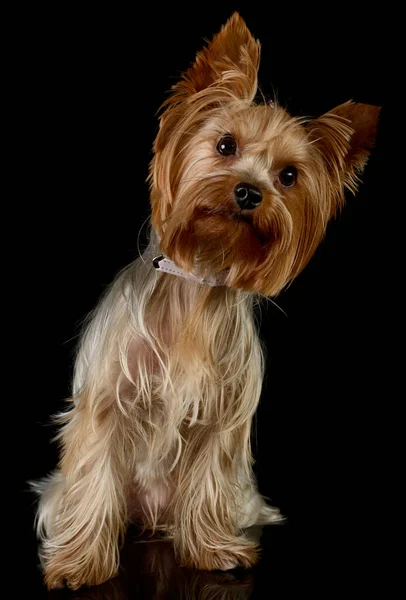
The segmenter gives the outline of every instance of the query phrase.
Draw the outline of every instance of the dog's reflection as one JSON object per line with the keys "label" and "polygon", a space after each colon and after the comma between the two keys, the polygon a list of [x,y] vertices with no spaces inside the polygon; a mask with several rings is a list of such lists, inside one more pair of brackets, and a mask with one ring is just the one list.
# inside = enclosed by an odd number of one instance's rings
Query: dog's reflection
{"label": "dog's reflection", "polygon": [[51,594],[50,598],[76,600],[127,600],[144,599],[165,600],[174,598],[182,600],[244,600],[251,597],[252,589],[252,575],[250,570],[240,569],[227,572],[215,571],[201,571],[179,567],[175,561],[173,548],[170,541],[160,540],[146,541],[128,541],[123,551],[121,572],[118,577],[99,586],[79,590],[70,596]]}

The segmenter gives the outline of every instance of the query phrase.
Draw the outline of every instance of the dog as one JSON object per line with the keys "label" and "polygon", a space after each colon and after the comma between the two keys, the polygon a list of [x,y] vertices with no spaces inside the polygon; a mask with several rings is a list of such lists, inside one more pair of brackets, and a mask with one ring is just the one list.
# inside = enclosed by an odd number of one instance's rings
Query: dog
{"label": "dog", "polygon": [[376,136],[380,107],[348,101],[316,119],[293,117],[276,102],[255,104],[260,47],[237,12],[197,55],[194,64],[178,79],[161,110],[149,177],[151,211],[149,244],[143,253],[118,276],[86,323],[79,345],[69,409],[56,417],[59,424],[60,460],[57,470],[35,486],[40,495],[37,523],[45,582],[49,589],[66,584],[73,589],[100,584],[118,573],[120,548],[129,522],[139,523],[143,529],[172,537],[178,565],[205,570],[228,570],[238,566],[249,568],[258,561],[258,544],[243,531],[252,525],[279,522],[279,510],[267,504],[256,488],[250,444],[251,423],[259,401],[264,369],[263,353],[254,318],[254,306],[263,297],[274,297],[305,268],[323,237],[328,223],[344,205],[345,190],[355,193]]}

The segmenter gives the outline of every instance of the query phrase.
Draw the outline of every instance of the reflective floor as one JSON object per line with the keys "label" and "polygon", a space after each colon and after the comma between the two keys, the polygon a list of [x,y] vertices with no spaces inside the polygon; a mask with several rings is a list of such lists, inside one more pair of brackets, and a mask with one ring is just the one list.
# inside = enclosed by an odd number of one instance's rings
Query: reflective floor
{"label": "reflective floor", "polygon": [[272,591],[286,587],[286,567],[290,561],[292,535],[295,531],[288,525],[279,525],[258,529],[253,529],[248,533],[253,537],[260,538],[262,553],[261,561],[252,569],[237,569],[227,572],[211,572],[194,570],[180,567],[175,562],[172,545],[169,541],[141,539],[136,531],[130,531],[123,549],[119,576],[99,586],[72,591],[65,589],[47,592],[42,585],[40,570],[36,567],[34,577],[29,586],[30,597],[37,598],[43,597],[49,600],[75,600],[83,599],[102,600],[169,599],[176,598],[187,600],[199,599],[206,600],[241,600],[251,598],[269,598]]}
{"label": "reflective floor", "polygon": [[[136,531],[129,531],[122,553],[119,576],[99,586],[75,591],[64,589],[47,592],[43,585],[37,557],[34,533],[29,544],[21,545],[21,559],[24,563],[24,568],[13,584],[13,594],[6,597],[53,600],[135,600],[142,599],[169,600],[173,599],[190,600],[230,600],[292,598],[302,598],[304,593],[314,596],[316,592],[324,598],[332,598],[339,591],[344,599],[350,591],[364,598],[368,588],[377,591],[378,579],[386,588],[388,580],[384,576],[384,566],[388,559],[390,548],[386,544],[382,535],[384,528],[370,522],[351,521],[347,513],[345,523],[331,520],[316,519],[305,524],[282,524],[251,530],[249,534],[260,539],[261,559],[253,569],[238,569],[227,572],[205,572],[180,567],[176,564],[171,543],[163,540],[149,540],[141,538]],[[27,528],[23,539],[27,540]],[[28,558],[22,557],[28,550]]]}
{"label": "reflective floor", "polygon": [[97,587],[85,589],[70,594],[58,592],[49,593],[50,600],[61,600],[67,598],[77,599],[84,598],[97,600],[106,599],[117,600],[145,598],[163,599],[172,598],[192,599],[196,598],[213,599],[243,599],[252,597],[253,585],[253,575],[251,570],[238,570],[230,572],[207,572],[181,568],[176,565],[171,543],[160,541],[142,543],[129,540],[123,553],[121,574],[117,578]]}

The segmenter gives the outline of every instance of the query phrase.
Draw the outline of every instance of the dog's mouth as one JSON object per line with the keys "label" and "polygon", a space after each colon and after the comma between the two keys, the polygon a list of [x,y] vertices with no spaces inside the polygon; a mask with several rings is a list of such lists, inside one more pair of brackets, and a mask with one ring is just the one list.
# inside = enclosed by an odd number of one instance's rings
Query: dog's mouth
{"label": "dog's mouth", "polygon": [[206,208],[200,211],[200,218],[204,219],[206,217],[217,217],[228,220],[231,227],[233,223],[243,224],[243,227],[250,231],[252,235],[256,237],[259,242],[263,245],[269,241],[268,237],[266,237],[258,231],[254,224],[254,209],[249,210],[245,209],[237,209],[233,210],[228,207],[220,204],[218,207],[208,209]]}
{"label": "dog's mouth", "polygon": [[253,210],[244,210],[238,212],[233,215],[233,219],[238,222],[241,222],[247,224],[252,232],[252,233],[258,240],[262,246],[269,242],[269,236],[265,236],[265,235],[258,231],[253,222]]}
{"label": "dog's mouth", "polygon": [[213,217],[217,216],[225,218],[231,221],[244,222],[253,227],[252,216],[253,210],[231,210],[228,208],[223,206],[219,206],[219,207],[207,209],[203,209],[201,212],[201,215],[204,219],[204,216],[209,216]]}
{"label": "dog's mouth", "polygon": [[252,216],[251,211],[239,211],[233,215],[233,219],[237,221],[244,222],[253,227]]}

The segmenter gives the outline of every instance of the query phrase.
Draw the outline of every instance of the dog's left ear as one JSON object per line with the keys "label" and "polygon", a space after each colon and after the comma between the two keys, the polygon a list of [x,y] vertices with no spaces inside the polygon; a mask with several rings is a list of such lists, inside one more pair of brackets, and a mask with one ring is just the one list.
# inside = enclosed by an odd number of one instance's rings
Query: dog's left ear
{"label": "dog's left ear", "polygon": [[381,107],[349,101],[337,107],[318,118],[308,123],[307,127],[311,141],[315,143],[326,162],[329,172],[332,177],[352,191],[356,191],[357,183],[367,161],[371,150],[375,144],[379,116]]}

